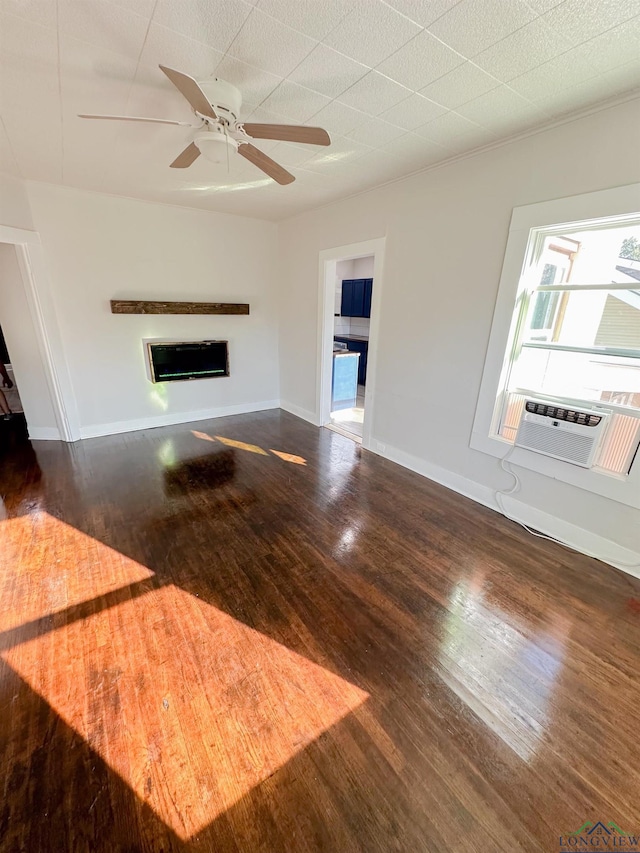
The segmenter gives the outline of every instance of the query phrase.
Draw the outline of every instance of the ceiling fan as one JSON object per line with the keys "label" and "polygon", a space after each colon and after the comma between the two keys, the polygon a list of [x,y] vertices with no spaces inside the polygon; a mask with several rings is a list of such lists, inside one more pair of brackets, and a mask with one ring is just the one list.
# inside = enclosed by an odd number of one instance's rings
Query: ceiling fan
{"label": "ceiling fan", "polygon": [[200,123],[196,125],[174,120],[127,116],[79,114],[80,118],[108,120],[135,121],[194,127],[198,130],[193,140],[170,165],[171,168],[187,168],[202,154],[214,162],[225,162],[230,151],[235,152],[246,158],[278,183],[284,185],[294,181],[295,177],[280,165],[251,143],[255,139],[266,139],[318,145],[331,145],[329,136],[325,129],[305,126],[242,122],[239,118],[242,96],[238,89],[225,81],[215,78],[199,82],[185,73],[160,65],[159,67],[190,104]]}

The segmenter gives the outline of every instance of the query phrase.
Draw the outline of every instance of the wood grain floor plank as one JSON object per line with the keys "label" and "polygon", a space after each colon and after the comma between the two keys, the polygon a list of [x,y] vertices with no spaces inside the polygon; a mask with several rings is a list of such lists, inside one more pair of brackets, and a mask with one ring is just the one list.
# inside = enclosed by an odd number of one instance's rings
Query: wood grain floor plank
{"label": "wood grain floor plank", "polygon": [[593,560],[532,536],[494,512],[374,455],[338,434],[310,426],[284,412],[268,412],[84,441],[75,445],[10,441],[0,459],[0,719],[0,853],[135,853],[310,853],[476,851],[544,853],[558,849],[558,839],[591,819],[639,830],[640,710],[640,582]]}

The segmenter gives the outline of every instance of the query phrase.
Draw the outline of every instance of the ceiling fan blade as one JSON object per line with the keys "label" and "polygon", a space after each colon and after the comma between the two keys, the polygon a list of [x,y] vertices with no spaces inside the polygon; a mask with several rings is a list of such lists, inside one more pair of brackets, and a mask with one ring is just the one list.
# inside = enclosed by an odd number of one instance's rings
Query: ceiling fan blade
{"label": "ceiling fan blade", "polygon": [[289,125],[254,123],[243,123],[244,131],[253,138],[285,141],[328,146],[331,142],[328,134],[323,128]]}
{"label": "ceiling fan blade", "polygon": [[207,98],[195,79],[186,74],[164,66],[159,64],[159,67],[190,104],[194,110],[215,120],[219,119]]}
{"label": "ceiling fan blade", "polygon": [[250,143],[241,143],[238,148],[238,152],[281,185],[285,185],[295,181],[295,177],[272,159],[265,154]]}
{"label": "ceiling fan blade", "polygon": [[109,115],[89,114],[78,114],[78,117],[86,119],[111,120],[122,121],[129,121],[155,123],[183,126],[191,126],[189,123],[180,121],[143,117]]}
{"label": "ceiling fan blade", "polygon": [[186,147],[170,165],[171,168],[188,168],[200,155],[200,151],[193,141],[189,146]]}

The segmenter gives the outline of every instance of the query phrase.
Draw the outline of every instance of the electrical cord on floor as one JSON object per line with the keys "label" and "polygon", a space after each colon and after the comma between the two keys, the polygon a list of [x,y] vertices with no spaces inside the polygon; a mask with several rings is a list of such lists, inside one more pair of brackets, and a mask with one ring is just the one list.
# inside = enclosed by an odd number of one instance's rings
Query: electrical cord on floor
{"label": "electrical cord on floor", "polygon": [[[601,557],[588,551],[580,551],[575,547],[564,541],[535,531],[525,524],[512,517],[505,509],[501,498],[514,494],[520,490],[521,482],[518,476],[509,463],[509,459],[516,446],[512,444],[508,452],[500,461],[501,468],[515,480],[514,484],[512,488],[508,490],[497,490],[494,494],[500,512],[508,519],[519,525],[527,531],[530,535],[553,542],[577,553],[581,553],[596,559],[602,559]],[[622,568],[636,569],[640,567],[640,563],[628,563],[616,561],[616,565]]]}

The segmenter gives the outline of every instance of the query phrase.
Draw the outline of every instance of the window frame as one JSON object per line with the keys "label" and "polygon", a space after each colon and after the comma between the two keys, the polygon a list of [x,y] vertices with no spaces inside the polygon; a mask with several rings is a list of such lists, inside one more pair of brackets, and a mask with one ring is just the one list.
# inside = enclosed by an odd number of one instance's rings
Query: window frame
{"label": "window frame", "polygon": [[[471,448],[500,459],[509,454],[509,460],[514,464],[636,508],[640,508],[640,453],[635,460],[628,475],[617,475],[580,467],[517,447],[497,434],[502,406],[498,404],[506,393],[506,381],[519,344],[527,312],[521,310],[522,300],[529,298],[527,274],[532,268],[536,242],[529,239],[533,228],[541,235],[555,232],[560,224],[566,232],[588,220],[596,227],[614,217],[637,216],[640,211],[640,183],[514,208],[512,215],[476,411],[470,441]],[[614,409],[618,407],[602,403],[603,408]]]}

